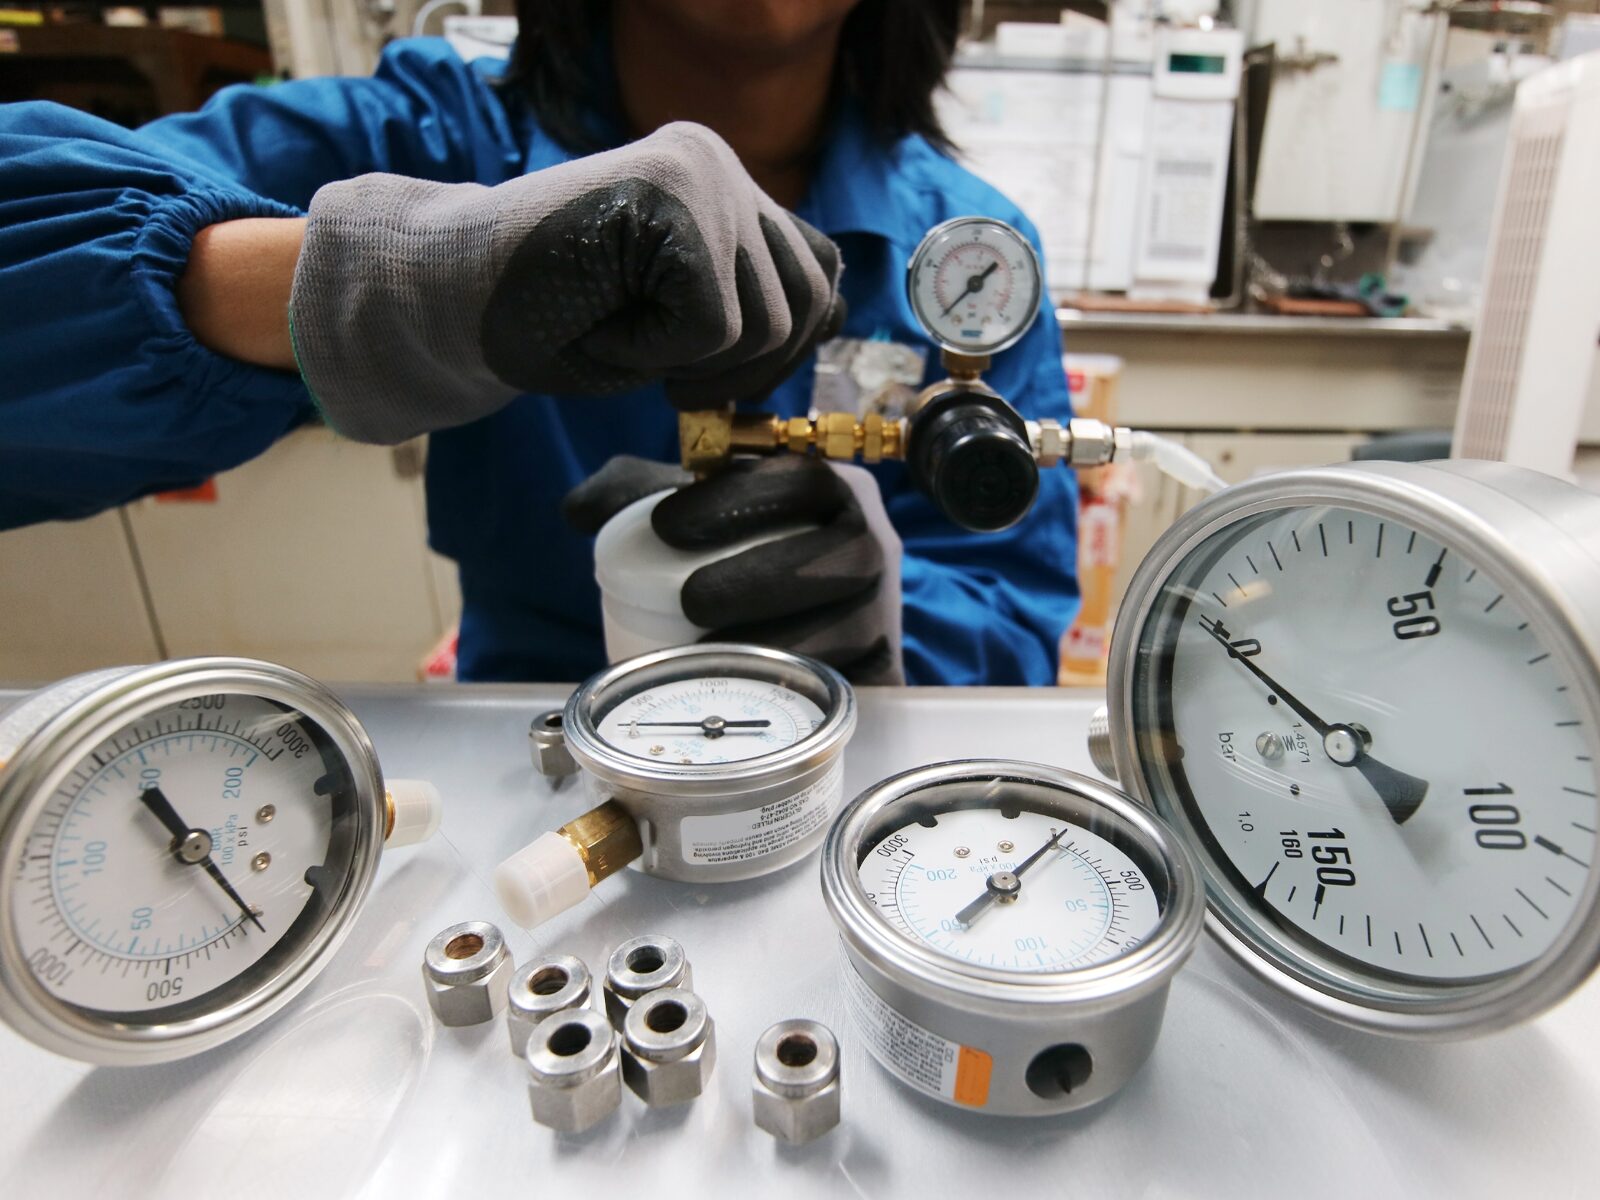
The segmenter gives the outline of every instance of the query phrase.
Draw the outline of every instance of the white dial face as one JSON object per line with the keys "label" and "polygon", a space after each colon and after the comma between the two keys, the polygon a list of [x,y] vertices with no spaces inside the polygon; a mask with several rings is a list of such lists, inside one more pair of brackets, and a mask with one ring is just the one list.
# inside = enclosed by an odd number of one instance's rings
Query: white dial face
{"label": "white dial face", "polygon": [[1145,753],[1163,753],[1177,799],[1251,911],[1246,919],[1332,951],[1336,961],[1375,976],[1445,982],[1494,975],[1526,964],[1551,945],[1573,915],[1595,858],[1597,787],[1590,740],[1564,668],[1498,580],[1458,553],[1392,520],[1335,508],[1289,509],[1222,533],[1192,554],[1168,583],[1163,616],[1147,625],[1140,657],[1152,665],[1136,685]]}
{"label": "white dial face", "polygon": [[983,966],[1021,972],[1053,972],[1083,967],[1128,953],[1146,937],[1159,921],[1160,905],[1146,873],[1122,850],[1099,835],[1050,815],[1024,810],[1007,817],[999,808],[968,808],[938,814],[931,826],[915,821],[884,838],[865,857],[857,874],[870,900],[895,929],[945,955]]}
{"label": "white dial face", "polygon": [[308,721],[266,700],[238,694],[192,698],[160,709],[126,726],[91,751],[46,803],[24,843],[24,863],[13,893],[17,940],[38,981],[57,999],[91,1010],[157,1018],[241,982],[250,987],[269,953],[311,934],[345,881],[353,780]]}
{"label": "white dial face", "polygon": [[993,353],[1012,344],[1023,334],[1037,315],[1042,291],[1039,263],[1030,244],[1015,230],[1001,222],[987,219],[968,219],[934,230],[918,249],[910,267],[909,290],[915,315],[935,342],[953,351],[975,355]]}
{"label": "white dial face", "polygon": [[648,761],[686,765],[702,765],[743,761],[780,751],[808,737],[824,720],[824,712],[807,697],[781,685],[750,678],[721,676],[668,682],[634,694],[606,713],[597,725],[601,739],[618,751]]}

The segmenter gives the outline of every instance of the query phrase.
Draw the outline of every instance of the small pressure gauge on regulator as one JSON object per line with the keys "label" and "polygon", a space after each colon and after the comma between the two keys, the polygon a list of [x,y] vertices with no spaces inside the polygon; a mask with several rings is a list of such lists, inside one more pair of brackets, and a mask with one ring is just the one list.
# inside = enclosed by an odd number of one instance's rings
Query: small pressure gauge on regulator
{"label": "small pressure gauge on regulator", "polygon": [[625,865],[665,878],[699,883],[750,879],[795,862],[819,845],[842,796],[842,753],[856,725],[854,695],[839,672],[813,659],[774,648],[737,644],[705,643],[648,653],[616,664],[582,684],[561,711],[536,722],[535,739],[545,753],[534,760],[547,775],[578,771],[596,808],[539,838],[501,864],[495,875],[496,893],[512,918],[530,929],[581,900],[593,886]]}
{"label": "small pressure gauge on regulator", "polygon": [[237,1036],[279,1010],[312,981],[346,937],[374,877],[382,848],[424,840],[439,824],[439,799],[431,785],[383,780],[368,736],[348,708],[323,686],[288,668],[242,659],[205,658],[95,672],[38,691],[0,717],[0,1017],[23,1035],[54,1052],[100,1064],[133,1065],[186,1057]]}
{"label": "small pressure gauge on regulator", "polygon": [[934,341],[947,352],[973,358],[993,355],[1018,342],[1038,315],[1043,290],[1041,266],[1033,246],[1020,232],[1004,222],[984,217],[965,217],[945,222],[928,233],[908,264],[908,293],[915,317]]}

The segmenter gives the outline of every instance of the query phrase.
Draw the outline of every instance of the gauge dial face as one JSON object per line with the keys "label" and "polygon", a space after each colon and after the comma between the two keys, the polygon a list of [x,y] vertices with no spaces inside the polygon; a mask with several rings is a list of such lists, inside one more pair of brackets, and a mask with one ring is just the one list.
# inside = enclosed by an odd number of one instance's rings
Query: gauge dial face
{"label": "gauge dial face", "polygon": [[1223,902],[1233,920],[1280,934],[1319,955],[1339,973],[1412,986],[1478,980],[1518,969],[1548,949],[1573,917],[1596,856],[1597,784],[1591,744],[1566,668],[1498,578],[1461,554],[1392,519],[1320,505],[1283,509],[1233,525],[1196,548],[1169,578],[1142,635],[1133,704],[1147,783],[1186,815],[1223,878]]}
{"label": "gauge dial face", "polygon": [[1126,852],[1102,836],[1056,817],[1034,811],[981,807],[952,810],[908,824],[879,841],[863,857],[857,873],[868,898],[889,925],[903,935],[946,956],[990,968],[1029,973],[1069,971],[1117,957],[1135,948],[1159,922],[1160,906],[1150,879]]}
{"label": "gauge dial face", "polygon": [[912,258],[907,282],[914,314],[932,339],[947,350],[970,355],[993,354],[1013,344],[1024,334],[1038,313],[1042,291],[1042,273],[1032,245],[1011,226],[988,218],[967,218],[942,225],[929,234]]}
{"label": "gauge dial face", "polygon": [[130,1025],[175,1021],[250,991],[325,921],[351,870],[355,787],[347,767],[318,725],[278,704],[252,695],[197,696],[154,711],[122,728],[90,751],[49,798],[23,842],[23,868],[14,885],[15,936],[37,980],[56,999],[98,1014],[121,1014]]}
{"label": "gauge dial face", "polygon": [[598,722],[599,736],[615,750],[641,760],[680,765],[702,765],[746,761],[785,749],[807,738],[823,723],[824,713],[811,699],[777,683],[746,677],[717,676],[665,682],[632,694],[609,710]]}

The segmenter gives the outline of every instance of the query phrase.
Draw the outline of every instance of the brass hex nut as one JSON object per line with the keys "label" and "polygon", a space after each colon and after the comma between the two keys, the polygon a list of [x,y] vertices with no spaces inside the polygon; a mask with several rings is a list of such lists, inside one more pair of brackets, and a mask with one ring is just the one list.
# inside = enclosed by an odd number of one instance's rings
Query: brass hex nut
{"label": "brass hex nut", "polygon": [[631,1006],[624,1021],[621,1060],[623,1081],[648,1105],[655,1107],[684,1103],[700,1096],[711,1077],[715,1062],[715,1030],[704,1003],[694,992],[679,988],[663,988],[639,997]]}
{"label": "brass hex nut", "polygon": [[819,414],[817,422],[817,437],[818,449],[825,458],[847,461],[853,458],[856,448],[856,419],[852,414],[840,412]]}
{"label": "brass hex nut", "polygon": [[609,959],[602,989],[606,1013],[616,1028],[621,1031],[629,1008],[639,997],[662,988],[692,988],[692,970],[682,946],[674,939],[661,935],[645,935],[625,941],[615,949]]}
{"label": "brass hex nut", "polygon": [[561,1132],[576,1133],[588,1129],[618,1109],[621,1093],[617,1034],[601,1014],[590,1008],[575,1008],[553,1014],[536,1026],[529,1037],[526,1055],[531,1110],[534,1121]]}
{"label": "brass hex nut", "polygon": [[757,1042],[754,1057],[753,1111],[756,1125],[780,1140],[793,1144],[807,1143],[832,1129],[840,1121],[841,1105],[838,1046],[833,1034],[823,1024],[807,1020],[787,1020],[771,1026]]}
{"label": "brass hex nut", "polygon": [[430,1007],[443,1025],[464,1026],[490,1021],[506,1006],[509,980],[515,968],[500,931],[488,922],[466,922],[447,928],[434,937],[426,949],[422,969]]}

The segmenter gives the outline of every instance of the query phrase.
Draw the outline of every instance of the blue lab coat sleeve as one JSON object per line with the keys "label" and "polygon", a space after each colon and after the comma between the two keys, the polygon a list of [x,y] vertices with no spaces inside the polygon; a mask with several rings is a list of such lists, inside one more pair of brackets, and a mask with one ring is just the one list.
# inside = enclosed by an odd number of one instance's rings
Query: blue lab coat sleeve
{"label": "blue lab coat sleeve", "polygon": [[[1041,470],[1038,498],[1030,512],[1016,525],[998,533],[978,534],[955,528],[926,498],[908,488],[886,497],[888,511],[903,540],[903,647],[908,683],[951,685],[1048,685],[1056,681],[1060,639],[1078,607],[1076,531],[1077,493],[1075,474],[1065,467]],[[1052,307],[1047,302],[1023,340],[997,358],[986,379],[1026,417],[1070,418],[1070,401],[1061,359],[1061,338]],[[1037,244],[1037,235],[1025,221],[1015,220]]]}
{"label": "blue lab coat sleeve", "polygon": [[301,216],[318,186],[359,173],[383,171],[449,182],[499,182],[519,172],[522,155],[501,103],[484,81],[438,40],[397,43],[371,78],[310,80],[269,87],[225,88],[198,113],[169,117],[132,131],[51,103],[0,105],[0,356],[9,377],[0,392],[0,530],[44,519],[84,516],[155,490],[192,484],[257,455],[312,412],[298,375],[254,367],[214,354],[198,344],[183,321],[173,292],[198,230],[234,218]]}

